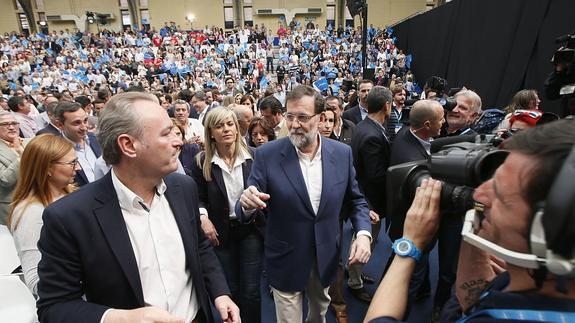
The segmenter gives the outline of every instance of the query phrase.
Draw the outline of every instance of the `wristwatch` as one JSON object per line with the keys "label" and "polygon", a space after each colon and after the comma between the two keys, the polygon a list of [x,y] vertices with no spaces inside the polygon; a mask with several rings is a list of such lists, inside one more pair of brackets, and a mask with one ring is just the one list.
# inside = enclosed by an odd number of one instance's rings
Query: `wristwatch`
{"label": "wristwatch", "polygon": [[420,260],[421,256],[421,252],[414,244],[411,240],[402,237],[402,238],[395,240],[392,246],[393,251],[398,255],[402,257],[410,257],[418,261]]}

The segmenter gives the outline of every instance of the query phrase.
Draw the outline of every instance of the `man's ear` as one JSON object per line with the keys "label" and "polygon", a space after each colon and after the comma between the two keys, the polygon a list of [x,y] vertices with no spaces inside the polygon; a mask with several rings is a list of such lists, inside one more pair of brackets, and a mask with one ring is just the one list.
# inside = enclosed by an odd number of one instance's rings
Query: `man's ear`
{"label": "man's ear", "polygon": [[60,120],[55,118],[55,123],[56,127],[60,129],[61,130],[63,130],[63,124]]}
{"label": "man's ear", "polygon": [[127,134],[122,134],[117,138],[117,142],[120,152],[124,155],[130,158],[134,158],[137,157],[137,149],[136,149],[138,144],[135,139],[131,136]]}

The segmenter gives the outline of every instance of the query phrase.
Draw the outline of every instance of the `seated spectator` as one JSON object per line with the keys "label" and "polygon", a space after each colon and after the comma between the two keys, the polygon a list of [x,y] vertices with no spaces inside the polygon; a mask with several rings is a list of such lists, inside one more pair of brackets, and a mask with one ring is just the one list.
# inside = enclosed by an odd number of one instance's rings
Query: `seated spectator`
{"label": "seated spectator", "polygon": [[526,129],[535,127],[543,114],[540,110],[528,110],[518,109],[514,111],[509,119],[509,130],[518,129]]}
{"label": "seated spectator", "polygon": [[3,180],[0,180],[0,224],[5,226],[9,212],[9,205],[12,201],[12,193],[16,186],[20,165],[20,159],[27,141],[19,137],[19,124],[12,113],[0,111],[0,178]]}
{"label": "seated spectator", "polygon": [[43,222],[42,215],[44,208],[54,201],[71,192],[73,188],[75,174],[79,169],[78,159],[71,143],[63,138],[49,134],[45,134],[32,139],[26,147],[22,155],[18,180],[14,194],[11,213],[8,218],[8,225],[12,233],[21,263],[25,282],[32,293],[36,296],[38,279],[37,266],[41,256],[37,246]]}
{"label": "seated spectator", "polygon": [[540,102],[537,91],[532,89],[525,89],[517,92],[513,97],[510,103],[504,110],[507,114],[501,122],[497,128],[497,130],[502,129],[510,129],[510,119],[514,111],[519,109],[522,110],[539,110],[539,104]]}
{"label": "seated spectator", "polygon": [[248,143],[252,147],[258,147],[272,140],[276,139],[274,130],[269,124],[266,119],[261,118],[257,117],[253,119],[248,128],[248,131],[250,139]]}

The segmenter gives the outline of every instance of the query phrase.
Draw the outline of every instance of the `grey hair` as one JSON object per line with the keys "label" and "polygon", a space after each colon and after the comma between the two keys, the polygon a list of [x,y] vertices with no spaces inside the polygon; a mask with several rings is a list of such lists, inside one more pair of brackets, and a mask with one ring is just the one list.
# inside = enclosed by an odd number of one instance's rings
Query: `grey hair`
{"label": "grey hair", "polygon": [[175,108],[176,105],[185,105],[189,113],[190,111],[190,104],[184,100],[180,99],[176,100],[175,100],[172,105]]}
{"label": "grey hair", "polygon": [[159,104],[158,98],[151,94],[139,92],[126,92],[115,95],[107,102],[105,107],[100,114],[98,122],[97,138],[101,146],[104,160],[108,165],[114,165],[120,162],[122,154],[117,142],[118,137],[123,134],[127,134],[137,138],[142,138],[143,132],[143,127],[140,116],[133,105],[138,101],[150,101]]}
{"label": "grey hair", "polygon": [[481,113],[482,103],[480,96],[475,92],[474,91],[465,89],[455,94],[455,98],[462,96],[471,100],[472,104],[471,109],[474,112]]}

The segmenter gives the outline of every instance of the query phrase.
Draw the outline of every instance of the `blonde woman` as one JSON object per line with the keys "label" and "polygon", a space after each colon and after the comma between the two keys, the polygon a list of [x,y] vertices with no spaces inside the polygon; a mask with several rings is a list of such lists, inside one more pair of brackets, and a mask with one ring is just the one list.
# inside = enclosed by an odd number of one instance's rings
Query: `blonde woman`
{"label": "blonde woman", "polygon": [[235,204],[246,187],[246,182],[251,170],[252,160],[252,152],[246,145],[239,131],[239,124],[234,111],[224,107],[219,107],[210,111],[205,120],[205,151],[198,154],[191,174],[198,186],[201,226],[203,231],[210,240],[226,274],[226,279],[234,301],[239,306],[242,320],[246,322],[261,322],[260,287],[262,268],[263,238],[263,224],[259,222],[241,223],[235,213]]}

